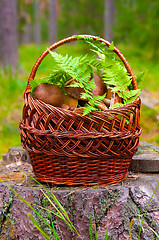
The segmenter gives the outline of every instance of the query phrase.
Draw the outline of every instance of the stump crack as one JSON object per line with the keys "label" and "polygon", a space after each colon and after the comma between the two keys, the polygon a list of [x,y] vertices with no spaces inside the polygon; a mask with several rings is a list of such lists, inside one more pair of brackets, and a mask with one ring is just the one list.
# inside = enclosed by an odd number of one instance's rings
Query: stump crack
{"label": "stump crack", "polygon": [[136,206],[141,214],[143,214],[144,213],[142,208],[140,204],[138,204],[140,203],[136,201],[132,191],[130,187],[129,189],[129,195],[132,201]]}
{"label": "stump crack", "polygon": [[[142,200],[140,204],[140,197],[135,196],[131,188],[129,188],[129,195],[133,203],[135,204],[139,211],[141,219],[143,218],[143,215],[144,217],[144,221],[147,225],[151,227],[153,230],[158,232],[159,228],[157,223],[154,220],[151,215],[151,213],[153,213],[159,211],[159,209],[158,208],[150,209],[148,211],[147,206],[142,206]],[[148,196],[143,194],[142,192],[142,198],[144,195],[146,199]],[[137,189],[136,189],[137,191],[139,190]],[[144,209],[145,207],[145,211]],[[144,214],[146,215],[144,216]],[[144,225],[143,226],[144,228]],[[145,213],[146,212],[146,214]]]}
{"label": "stump crack", "polygon": [[14,201],[13,195],[10,193],[9,192],[9,196],[8,200],[5,200],[5,193],[3,196],[3,205],[2,210],[0,214],[0,234],[1,234],[3,227],[4,224],[8,217],[9,217],[11,210],[12,205]]}

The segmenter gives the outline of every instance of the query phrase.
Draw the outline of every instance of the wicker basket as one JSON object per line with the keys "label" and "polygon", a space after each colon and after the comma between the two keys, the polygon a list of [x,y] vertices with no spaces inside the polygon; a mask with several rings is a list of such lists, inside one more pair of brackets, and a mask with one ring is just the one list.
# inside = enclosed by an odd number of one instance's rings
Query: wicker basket
{"label": "wicker basket", "polygon": [[[102,184],[108,184],[120,182],[125,178],[133,155],[137,150],[139,143],[139,137],[141,133],[141,129],[139,124],[140,120],[140,108],[141,102],[139,97],[133,102],[117,108],[92,113],[90,117],[82,115],[80,111],[75,112],[52,106],[33,98],[30,93],[30,82],[35,76],[37,70],[41,62],[49,52],[47,48],[38,59],[32,69],[24,95],[25,103],[23,110],[23,117],[20,123],[20,130],[22,145],[29,153],[30,158],[36,178],[43,182],[50,182],[54,184],[79,185]],[[114,48],[115,53],[120,57],[132,79],[132,83],[133,89],[137,89],[137,84],[131,68],[125,58],[117,48]],[[70,37],[57,42],[48,48],[52,50],[60,46],[69,42],[76,41],[77,37]],[[103,39],[99,39],[109,47],[110,43]],[[98,38],[94,36],[88,36],[95,40]]]}

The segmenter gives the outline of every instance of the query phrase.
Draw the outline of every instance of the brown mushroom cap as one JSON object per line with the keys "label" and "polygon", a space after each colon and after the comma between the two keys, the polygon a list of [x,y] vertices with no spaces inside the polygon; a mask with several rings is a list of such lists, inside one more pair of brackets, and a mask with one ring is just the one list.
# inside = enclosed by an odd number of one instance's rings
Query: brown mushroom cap
{"label": "brown mushroom cap", "polygon": [[106,85],[100,76],[95,73],[93,74],[94,80],[94,82],[96,86],[94,90],[93,88],[92,91],[91,91],[93,95],[93,96],[97,96],[97,95],[101,96],[105,94],[103,93],[106,93],[107,89]]}
{"label": "brown mushroom cap", "polygon": [[[103,94],[106,93],[107,89],[106,85],[103,81],[101,77],[95,73],[93,74],[94,80],[94,82],[96,86],[94,90],[93,88],[92,91],[91,90],[93,96],[101,95],[105,95]],[[65,88],[65,90],[68,95],[79,100],[79,99],[83,99],[81,97],[81,93],[85,92],[84,91],[84,89],[80,87],[67,87],[67,85],[68,85],[74,81],[76,81],[75,79],[71,79],[66,83]],[[93,77],[90,77],[90,81],[92,78]]]}
{"label": "brown mushroom cap", "polygon": [[106,97],[107,99],[111,99],[112,95],[112,90],[109,88],[108,87]]}
{"label": "brown mushroom cap", "polygon": [[64,104],[65,104],[70,107],[74,107],[73,106],[77,107],[78,103],[78,100],[74,98],[69,96],[70,95],[65,95],[64,98]]}
{"label": "brown mushroom cap", "polygon": [[71,79],[65,84],[65,88],[64,89],[68,96],[69,95],[71,97],[75,98],[76,99],[80,99],[81,97],[81,93],[85,92],[84,91],[84,89],[80,87],[68,87],[70,86],[67,87],[68,84],[69,86],[71,82],[72,85],[74,81],[77,81],[75,79]]}
{"label": "brown mushroom cap", "polygon": [[35,89],[33,93],[34,97],[35,98],[44,102],[48,104],[52,105],[56,107],[61,107],[63,103],[64,97],[62,90],[59,86],[51,84],[43,83],[39,85],[38,85]]}

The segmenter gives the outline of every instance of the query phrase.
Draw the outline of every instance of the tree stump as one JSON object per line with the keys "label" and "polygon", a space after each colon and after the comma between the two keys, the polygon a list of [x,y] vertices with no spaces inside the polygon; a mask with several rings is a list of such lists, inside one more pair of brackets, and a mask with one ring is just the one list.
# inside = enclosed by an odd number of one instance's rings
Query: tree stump
{"label": "tree stump", "polygon": [[[155,235],[153,231],[159,233],[159,189],[157,189],[149,206],[147,206],[153,193],[158,183],[159,174],[145,173],[139,173],[129,172],[125,180],[117,184],[97,186],[59,186],[43,184],[43,185],[53,192],[68,214],[72,222],[84,240],[90,240],[90,216],[92,216],[93,226],[93,239],[95,239],[94,222],[97,229],[98,240],[103,240],[108,226],[108,231],[109,239],[114,240],[123,240],[130,239],[130,225],[131,227],[131,234],[133,240],[137,239],[138,234],[141,224],[145,211],[147,211],[144,222],[143,228],[141,234],[141,239],[146,240],[155,239]],[[47,212],[38,206],[49,209],[53,209],[47,199],[43,194],[38,184],[32,178],[27,176],[25,173],[20,171],[19,168],[32,176],[34,176],[30,163],[23,157],[26,161],[14,161],[12,156],[10,163],[9,160],[6,165],[5,161],[0,162],[0,180],[5,182],[14,189],[27,201],[32,204],[40,214],[48,221],[52,220],[55,228],[60,238],[66,240],[79,239],[67,226],[64,222],[54,215]],[[51,239],[54,239],[52,235],[45,224],[30,210],[28,206],[21,201],[8,187],[1,183],[0,186],[0,239],[39,240],[45,239],[39,232],[28,217],[28,213],[31,213],[36,219],[42,228],[47,232]],[[132,219],[134,219],[134,224],[130,224]]]}

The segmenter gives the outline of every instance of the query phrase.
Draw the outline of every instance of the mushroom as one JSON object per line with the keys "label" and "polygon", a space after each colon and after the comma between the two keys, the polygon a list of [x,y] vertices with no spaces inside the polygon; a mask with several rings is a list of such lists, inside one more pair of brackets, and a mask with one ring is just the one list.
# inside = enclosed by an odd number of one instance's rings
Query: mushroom
{"label": "mushroom", "polygon": [[[90,77],[90,81],[93,78],[94,78],[94,82],[96,86],[95,89],[92,89],[91,92],[93,96],[97,96],[98,95],[102,96],[105,92],[106,94],[107,89],[105,84],[100,76],[95,73],[93,73],[93,77],[92,77]],[[68,95],[79,100],[82,100],[81,96],[81,93],[85,92],[84,91],[84,89],[80,87],[70,87],[66,85],[69,85],[69,83],[72,83],[77,80],[73,79],[70,79],[65,85],[65,90]]]}
{"label": "mushroom", "polygon": [[111,107],[118,102],[118,103],[122,103],[122,98],[118,96],[119,95],[108,87],[107,89],[107,93],[106,98],[103,99],[103,101],[106,105],[110,105],[110,107]]}
{"label": "mushroom", "polygon": [[69,109],[69,106],[65,104],[62,104],[61,108],[67,110]]}
{"label": "mushroom", "polygon": [[116,93],[114,92],[112,92],[112,94],[110,102],[110,107],[112,107],[115,103],[115,97]]}
{"label": "mushroom", "polygon": [[109,87],[109,85],[108,85],[106,97],[107,99],[111,99],[112,95],[112,91]]}
{"label": "mushroom", "polygon": [[84,89],[80,87],[69,87],[70,82],[72,85],[74,81],[75,83],[76,80],[72,78],[73,79],[67,80],[69,81],[65,84],[65,88],[64,89],[68,96],[69,94],[69,96],[74,98],[77,99],[81,99],[81,93],[85,92],[84,91]]}
{"label": "mushroom", "polygon": [[94,82],[96,86],[94,90],[93,88],[92,91],[91,90],[93,96],[97,96],[97,95],[101,96],[105,94],[107,92],[107,88],[106,85],[100,76],[95,73],[93,74],[94,80]]}
{"label": "mushroom", "polygon": [[51,84],[45,83],[41,83],[43,84],[39,84],[35,89],[33,93],[34,97],[35,98],[44,102],[48,104],[52,105],[56,107],[61,107],[63,103],[64,97],[62,90],[59,86]]}
{"label": "mushroom", "polygon": [[103,101],[106,105],[110,106],[110,104],[111,100],[107,98],[104,98]]}
{"label": "mushroom", "polygon": [[102,110],[103,110],[103,111],[108,109],[106,105],[102,102],[98,104],[97,107]]}
{"label": "mushroom", "polygon": [[69,107],[73,107],[73,106],[77,107],[78,103],[78,100],[74,98],[69,96],[70,95],[65,95],[64,98],[64,104],[65,104]]}

